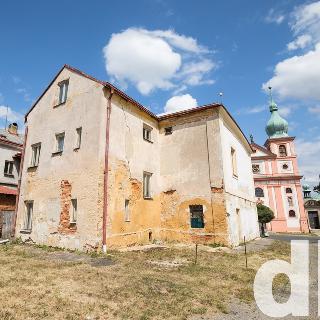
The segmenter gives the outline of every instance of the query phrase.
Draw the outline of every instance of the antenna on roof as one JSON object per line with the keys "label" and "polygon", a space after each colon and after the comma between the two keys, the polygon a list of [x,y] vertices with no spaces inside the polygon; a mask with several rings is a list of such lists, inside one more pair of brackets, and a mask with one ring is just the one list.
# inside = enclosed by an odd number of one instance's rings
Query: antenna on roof
{"label": "antenna on roof", "polygon": [[223,92],[219,92],[218,95],[220,98],[220,104],[223,104],[223,100],[222,102],[223,98],[222,100],[223,94]]}

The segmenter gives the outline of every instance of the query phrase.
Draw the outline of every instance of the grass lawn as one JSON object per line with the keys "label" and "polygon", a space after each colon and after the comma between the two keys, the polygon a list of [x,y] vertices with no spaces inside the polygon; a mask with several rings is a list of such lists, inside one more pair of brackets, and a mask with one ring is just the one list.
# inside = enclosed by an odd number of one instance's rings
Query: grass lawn
{"label": "grass lawn", "polygon": [[0,320],[23,319],[162,319],[185,319],[192,315],[220,312],[228,312],[227,303],[234,297],[249,302],[253,300],[253,281],[257,268],[265,261],[276,258],[289,259],[289,245],[275,241],[267,250],[248,254],[248,269],[245,268],[244,253],[199,252],[197,265],[194,264],[194,251],[190,249],[172,247],[165,249],[155,249],[144,252],[112,252],[107,256],[114,264],[103,266],[108,259],[100,260],[104,256],[92,257],[84,254],[72,253],[51,249],[18,244],[0,245]]}

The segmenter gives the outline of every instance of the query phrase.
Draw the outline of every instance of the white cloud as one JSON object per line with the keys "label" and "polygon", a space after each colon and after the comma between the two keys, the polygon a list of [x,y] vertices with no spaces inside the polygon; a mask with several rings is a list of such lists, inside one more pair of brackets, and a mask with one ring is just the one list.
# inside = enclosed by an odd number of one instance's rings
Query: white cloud
{"label": "white cloud", "polygon": [[295,56],[284,60],[276,65],[274,72],[274,76],[266,83],[262,84],[265,91],[270,84],[276,92],[283,98],[313,99],[320,100],[320,91],[319,87],[320,79],[320,42],[313,51],[312,50],[301,56]]}
{"label": "white cloud", "polygon": [[198,106],[197,100],[193,98],[190,94],[183,94],[185,95],[175,96],[173,97],[168,100],[164,108],[165,113],[171,113],[187,109],[193,108]]}
{"label": "white cloud", "polygon": [[287,48],[290,52],[291,51],[299,49],[303,49],[309,45],[312,41],[312,37],[311,36],[307,34],[303,34],[293,41],[288,44],[287,43]]}
{"label": "white cloud", "polygon": [[318,182],[318,176],[320,172],[318,161],[320,153],[320,137],[316,137],[316,138],[312,140],[296,139],[296,151],[298,156],[298,160],[301,173],[306,177],[306,181],[314,185]]}
{"label": "white cloud", "polygon": [[7,115],[7,118],[8,122],[22,122],[24,117],[23,114],[20,113],[13,110],[11,109],[13,108],[8,107],[8,110],[7,107],[8,106],[0,105],[0,119],[5,119]]}
{"label": "white cloud", "polygon": [[142,94],[148,94],[156,89],[160,89],[164,90],[173,89],[183,91],[189,86],[212,83],[212,80],[205,78],[214,68],[217,65],[207,57],[209,50],[203,46],[199,45],[196,39],[175,33],[173,30],[157,30],[151,31],[140,28],[129,28],[119,33],[113,34],[107,45],[103,49],[105,60],[106,70],[111,77],[124,87],[129,83],[133,84]]}
{"label": "white cloud", "polygon": [[280,24],[284,21],[285,17],[284,15],[277,12],[276,11],[275,9],[271,8],[268,13],[265,19],[266,22],[269,23],[274,23],[279,25]]}
{"label": "white cloud", "polygon": [[320,42],[320,0],[315,2],[304,5],[298,6],[294,11],[291,16],[292,18],[290,24],[292,30],[296,36],[299,35],[305,34],[309,35],[312,39],[314,43]]}
{"label": "white cloud", "polygon": [[267,107],[265,106],[254,106],[256,107],[251,107],[246,109],[244,112],[248,114],[252,114],[259,113],[263,111],[266,111],[267,109]]}
{"label": "white cloud", "polygon": [[284,117],[286,117],[290,115],[292,110],[292,108],[288,107],[282,107],[278,109],[279,114]]}

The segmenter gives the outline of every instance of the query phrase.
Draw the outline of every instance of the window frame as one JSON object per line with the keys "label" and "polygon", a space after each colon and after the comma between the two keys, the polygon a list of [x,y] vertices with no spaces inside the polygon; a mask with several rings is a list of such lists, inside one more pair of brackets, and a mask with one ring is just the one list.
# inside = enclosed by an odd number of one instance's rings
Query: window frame
{"label": "window frame", "polygon": [[146,199],[152,199],[152,193],[151,182],[151,178],[153,174],[149,172],[144,171],[143,174],[143,198]]}
{"label": "window frame", "polygon": [[292,188],[290,187],[286,187],[285,192],[287,194],[293,194]]}
{"label": "window frame", "polygon": [[32,200],[26,200],[25,203],[25,214],[23,223],[23,227],[22,231],[31,232],[32,230],[32,222],[34,207],[34,201]]}
{"label": "window frame", "polygon": [[280,158],[281,157],[287,157],[288,153],[287,154],[287,149],[286,145],[282,144],[278,146],[278,150]]}
{"label": "window frame", "polygon": [[153,144],[152,135],[153,128],[146,124],[143,124],[143,139],[148,142]]}
{"label": "window frame", "polygon": [[59,92],[58,105],[64,104],[67,100],[68,92],[69,83],[69,79],[66,79],[58,83],[59,88]]}
{"label": "window frame", "polygon": [[130,222],[130,201],[129,199],[125,199],[124,208],[125,217],[124,218],[125,222]]}
{"label": "window frame", "polygon": [[233,147],[231,147],[230,151],[231,161],[232,171],[232,175],[234,178],[238,178],[238,173],[237,162],[237,158],[236,149]]}
{"label": "window frame", "polygon": [[14,161],[10,160],[5,160],[4,171],[4,176],[7,177],[13,178],[14,176],[13,172],[14,168]]}
{"label": "window frame", "polygon": [[[190,227],[193,229],[203,229],[205,226],[204,218],[204,214],[203,205],[189,205],[190,219]],[[200,217],[196,217],[196,215],[200,215]]]}
{"label": "window frame", "polygon": [[71,204],[72,212],[70,216],[70,224],[77,224],[78,212],[78,203],[77,198],[72,198],[71,200]]}
{"label": "window frame", "polygon": [[[252,165],[252,171],[254,174],[261,173],[261,169],[260,164],[254,163]],[[254,166],[255,166],[259,169],[256,171],[254,170]]]}
{"label": "window frame", "polygon": [[165,135],[171,135],[173,132],[173,127],[171,126],[167,127],[164,128]]}
{"label": "window frame", "polygon": [[78,127],[77,129],[76,127],[76,142],[74,150],[79,150],[81,146],[82,138],[82,127]]}
{"label": "window frame", "polygon": [[[60,154],[62,154],[64,150],[65,136],[65,132],[59,132],[61,133],[56,133],[55,136],[55,152],[54,150],[53,155]],[[59,138],[62,137],[63,137],[63,142],[61,151],[59,148]]]}
{"label": "window frame", "polygon": [[39,163],[40,156],[41,150],[41,144],[40,142],[31,145],[31,155],[30,166],[31,168],[36,167],[38,167]]}
{"label": "window frame", "polygon": [[[263,188],[259,187],[255,187],[255,197],[260,198],[264,198],[264,192]],[[259,192],[262,191],[262,194],[261,192],[262,195],[258,195],[258,190]]]}
{"label": "window frame", "polygon": [[[291,210],[293,209],[289,210],[288,215],[290,218],[296,218],[297,216],[295,210]],[[290,213],[294,212],[293,213],[293,214]]]}

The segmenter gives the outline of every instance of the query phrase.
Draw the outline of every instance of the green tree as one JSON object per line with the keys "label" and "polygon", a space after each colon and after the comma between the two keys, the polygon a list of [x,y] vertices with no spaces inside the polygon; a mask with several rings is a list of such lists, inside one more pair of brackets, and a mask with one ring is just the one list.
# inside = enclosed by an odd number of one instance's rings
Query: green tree
{"label": "green tree", "polygon": [[264,205],[260,204],[257,204],[258,221],[261,223],[261,232],[263,237],[265,234],[265,224],[270,222],[274,218],[274,214],[272,210],[268,207]]}

